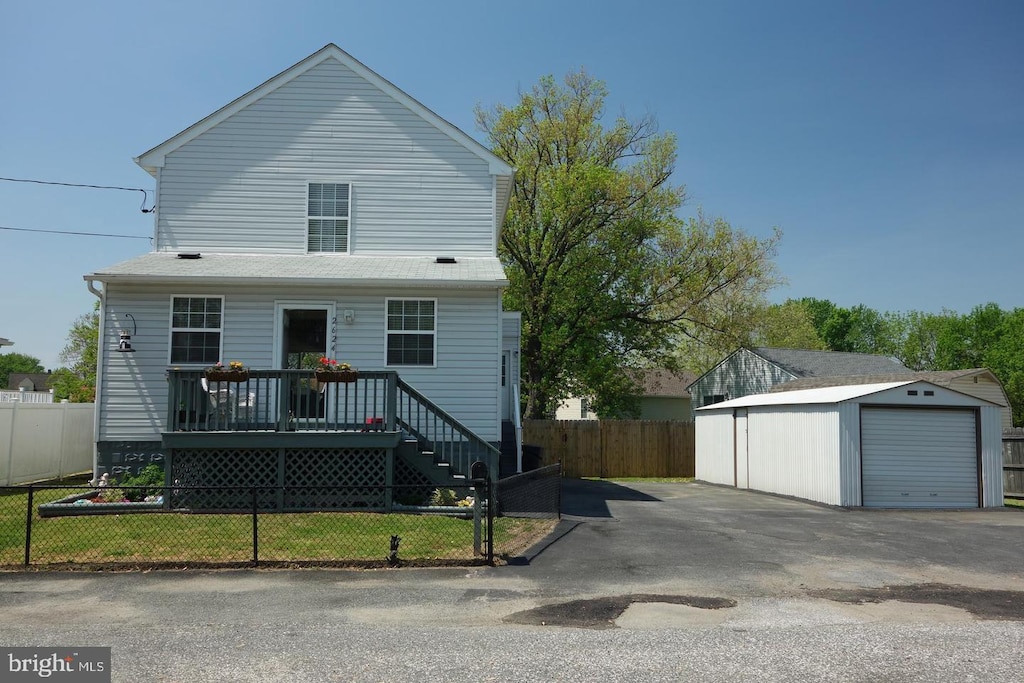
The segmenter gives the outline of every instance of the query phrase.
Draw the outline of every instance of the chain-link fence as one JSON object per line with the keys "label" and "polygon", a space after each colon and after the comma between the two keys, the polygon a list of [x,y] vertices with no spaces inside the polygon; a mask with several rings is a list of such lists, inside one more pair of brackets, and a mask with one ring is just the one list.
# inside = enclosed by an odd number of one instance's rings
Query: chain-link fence
{"label": "chain-link fence", "polygon": [[281,487],[135,487],[33,486],[0,488],[0,566],[72,568],[155,566],[345,566],[364,567],[486,564],[535,543],[554,526],[540,519],[496,518],[493,493],[499,486],[478,481],[478,485],[439,489],[426,486]]}

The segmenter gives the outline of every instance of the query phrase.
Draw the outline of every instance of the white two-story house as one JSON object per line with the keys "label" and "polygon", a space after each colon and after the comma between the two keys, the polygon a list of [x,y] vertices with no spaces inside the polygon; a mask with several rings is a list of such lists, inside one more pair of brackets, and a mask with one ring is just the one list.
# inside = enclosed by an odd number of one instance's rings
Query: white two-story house
{"label": "white two-story house", "polygon": [[[332,43],[135,159],[157,181],[153,251],[84,276],[102,303],[97,400],[97,474],[137,469],[151,460],[166,463],[168,482],[228,485],[325,486],[432,479],[430,467],[419,467],[409,453],[426,454],[436,470],[467,475],[471,461],[483,460],[495,473],[503,420],[512,417],[512,386],[518,374],[518,315],[502,312],[502,290],[508,283],[496,249],[512,188],[513,169],[486,148]],[[354,382],[316,381],[310,364],[321,356],[351,365],[360,373]],[[245,365],[239,381],[209,381],[204,369],[235,360]]]}

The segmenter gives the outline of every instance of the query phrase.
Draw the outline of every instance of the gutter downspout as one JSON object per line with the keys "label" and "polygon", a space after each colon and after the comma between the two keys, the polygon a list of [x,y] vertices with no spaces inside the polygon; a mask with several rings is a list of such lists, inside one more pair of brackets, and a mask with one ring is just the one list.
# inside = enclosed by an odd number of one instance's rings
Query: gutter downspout
{"label": "gutter downspout", "polygon": [[98,444],[100,436],[100,403],[102,383],[102,371],[104,358],[106,351],[106,346],[103,342],[105,335],[105,319],[106,309],[105,289],[97,289],[93,279],[86,277],[87,289],[100,300],[99,321],[98,319],[97,360],[94,407],[93,479],[98,479]]}

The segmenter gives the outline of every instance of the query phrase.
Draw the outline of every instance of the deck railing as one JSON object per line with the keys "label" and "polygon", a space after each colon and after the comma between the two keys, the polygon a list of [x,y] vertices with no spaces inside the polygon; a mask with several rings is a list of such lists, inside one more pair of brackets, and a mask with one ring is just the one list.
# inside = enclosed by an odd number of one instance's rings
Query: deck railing
{"label": "deck railing", "polygon": [[208,382],[203,370],[170,370],[168,376],[167,431],[231,432],[340,431],[402,431],[416,439],[422,450],[432,452],[436,461],[450,464],[453,473],[469,476],[472,463],[478,460],[485,462],[490,472],[497,473],[499,451],[391,371],[360,371],[354,382],[317,382],[312,370],[250,370],[242,382]]}
{"label": "deck railing", "polygon": [[207,381],[204,371],[174,370],[168,372],[169,385],[167,431],[229,431],[233,432],[338,431],[395,430],[394,404],[396,373],[380,371],[361,372],[354,382],[317,382],[312,370],[251,370],[244,381]]}

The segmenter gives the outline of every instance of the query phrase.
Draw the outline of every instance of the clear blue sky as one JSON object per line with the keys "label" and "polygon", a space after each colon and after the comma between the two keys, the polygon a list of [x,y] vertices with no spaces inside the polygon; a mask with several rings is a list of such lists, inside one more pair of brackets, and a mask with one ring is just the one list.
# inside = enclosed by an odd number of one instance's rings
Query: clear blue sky
{"label": "clear blue sky", "polygon": [[[227,2],[35,2],[7,2],[0,14],[0,176],[148,188],[155,183],[131,160],[331,41],[450,121],[475,136],[473,106],[511,103],[543,74],[561,75],[582,66],[610,86],[609,114],[656,115],[662,130],[676,133],[680,151],[674,179],[688,188],[687,216],[700,207],[751,233],[767,236],[774,225],[785,231],[777,263],[789,281],[772,299],[811,296],[886,310],[964,311],[989,300],[1009,308],[1021,306],[1021,266],[1024,242],[1024,1],[844,1],[560,2]],[[0,334],[17,342],[9,351],[29,353],[53,368],[71,322],[94,304],[81,275],[149,250],[148,241],[0,231]],[[38,187],[0,182],[0,226],[150,236],[153,220],[138,210],[142,195],[109,191]]]}

